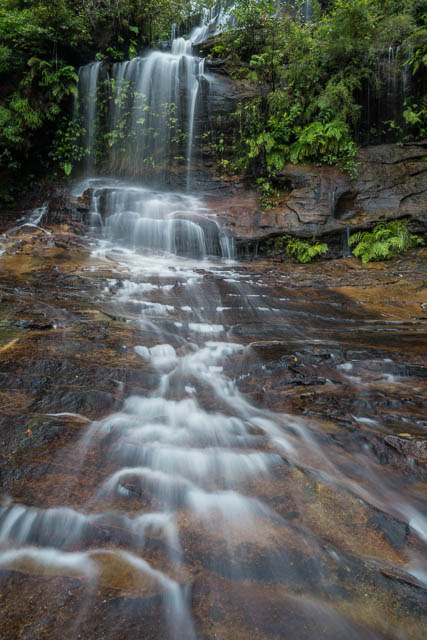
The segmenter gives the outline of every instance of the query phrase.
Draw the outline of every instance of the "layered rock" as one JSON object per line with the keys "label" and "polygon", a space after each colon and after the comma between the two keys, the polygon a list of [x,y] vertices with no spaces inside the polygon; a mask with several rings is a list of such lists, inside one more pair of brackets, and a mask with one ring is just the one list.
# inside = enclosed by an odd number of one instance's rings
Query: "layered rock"
{"label": "layered rock", "polygon": [[409,217],[413,231],[424,232],[427,228],[427,143],[400,146],[392,144],[366,147],[359,152],[357,159],[360,163],[357,178],[353,180],[346,174],[334,167],[317,167],[313,165],[286,165],[281,174],[290,184],[288,193],[283,194],[277,207],[263,212],[254,191],[238,192],[223,201],[218,200],[215,206],[224,226],[234,231],[236,238],[242,241],[257,241],[268,236],[286,233],[301,237],[321,236],[342,231],[347,225],[351,230],[370,227],[380,220]]}

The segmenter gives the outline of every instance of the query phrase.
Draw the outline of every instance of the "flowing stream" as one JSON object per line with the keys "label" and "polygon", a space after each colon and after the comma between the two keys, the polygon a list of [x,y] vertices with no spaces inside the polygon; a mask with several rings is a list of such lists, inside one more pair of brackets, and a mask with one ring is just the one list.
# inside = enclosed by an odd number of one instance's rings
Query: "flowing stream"
{"label": "flowing stream", "polygon": [[[66,624],[60,616],[51,623],[49,638],[155,638],[185,640],[200,638],[398,638],[376,627],[375,616],[378,565],[385,571],[391,563],[364,527],[373,517],[407,533],[415,542],[396,562],[407,576],[423,581],[422,552],[427,530],[419,499],[376,462],[368,447],[349,452],[339,439],[327,438],[323,422],[267,407],[243,391],[254,362],[264,379],[261,396],[282,373],[270,370],[262,348],[285,349],[286,353],[323,345],[337,361],[336,371],[342,383],[358,388],[358,357],[336,357],[337,344],[324,338],[338,318],[306,316],[273,290],[267,276],[234,262],[233,237],[222,231],[214,212],[205,207],[203,198],[189,192],[173,193],[122,178],[89,177],[75,187],[76,193],[90,193],[94,259],[118,265],[117,278],[109,280],[102,296],[118,313],[139,323],[139,337],[130,357],[137,359],[144,378],[143,389],[135,387],[116,411],[96,422],[88,421],[82,437],[57,461],[64,469],[73,467],[74,484],[47,484],[48,507],[16,503],[11,496],[0,507],[0,566],[52,577],[69,576],[83,585],[79,600],[60,605],[73,611]],[[204,73],[203,61],[191,55],[191,40],[175,39],[171,53],[158,52],[113,66],[117,94],[130,81],[136,89],[126,125],[135,134],[127,139],[125,152],[111,157],[111,170],[133,169],[149,158],[161,163],[168,157],[171,141],[161,108],[165,103],[177,105],[177,116],[184,130],[188,169],[187,186],[191,186],[191,161],[199,82]],[[96,138],[96,87],[103,75],[98,62],[80,71],[80,88],[91,160]],[[85,633],[101,588],[108,585],[118,589],[116,627]],[[122,120],[120,100],[109,114],[112,129]],[[127,618],[132,621],[136,635],[121,635]],[[353,552],[371,560],[356,566]],[[373,419],[360,411],[360,424]],[[361,617],[351,608],[366,607]],[[347,536],[351,542],[346,546],[338,541]],[[354,588],[355,575],[362,591]],[[379,364],[387,371],[386,359]]]}

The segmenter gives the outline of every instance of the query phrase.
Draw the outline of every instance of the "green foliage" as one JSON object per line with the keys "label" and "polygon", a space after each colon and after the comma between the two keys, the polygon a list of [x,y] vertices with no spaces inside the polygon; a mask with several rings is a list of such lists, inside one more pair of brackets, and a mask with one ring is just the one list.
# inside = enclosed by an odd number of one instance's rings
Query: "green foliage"
{"label": "green foliage", "polygon": [[[410,57],[409,64],[412,68],[413,74],[425,73],[427,66],[427,28],[423,28],[416,31],[411,38],[412,53]],[[426,22],[427,20],[427,11],[426,13]]]}
{"label": "green foliage", "polygon": [[56,132],[49,155],[53,159],[55,166],[60,168],[68,177],[71,174],[73,167],[79,163],[87,154],[88,150],[84,148],[83,141],[85,131],[77,120],[74,119],[68,120],[65,116]]}
{"label": "green foliage", "polygon": [[421,98],[421,99],[419,104],[412,103],[406,103],[403,113],[403,117],[409,131],[413,131],[415,135],[424,138],[427,134],[427,94]]}
{"label": "green foliage", "polygon": [[287,243],[285,251],[287,256],[301,263],[308,263],[321,256],[326,254],[328,251],[328,244],[316,242],[314,237],[312,241],[305,241],[290,237]]}
{"label": "green foliage", "polygon": [[406,220],[393,220],[387,223],[383,222],[377,223],[372,231],[360,232],[353,234],[350,238],[350,246],[356,245],[352,253],[361,259],[364,264],[373,261],[377,261],[388,260],[400,254],[404,253],[409,249],[424,244],[423,239],[415,234],[409,234]]}
{"label": "green foliage", "polygon": [[266,177],[261,177],[256,180],[256,186],[261,196],[260,201],[262,206],[266,209],[270,209],[276,207],[277,199],[280,194],[280,190],[274,185],[274,181],[270,179],[269,181]]}
{"label": "green foliage", "polygon": [[[354,178],[357,171],[355,140],[361,117],[360,95],[378,90],[378,50],[401,44],[398,64],[412,70],[414,82],[408,84],[405,105],[401,115],[388,124],[397,138],[410,139],[426,135],[426,97],[412,87],[421,87],[427,64],[427,13],[424,0],[331,0],[322,14],[318,0],[312,0],[314,14],[310,24],[304,24],[286,1],[278,4],[272,0],[236,0],[233,4],[235,23],[216,38],[211,53],[234,62],[234,76],[247,79],[259,89],[258,96],[237,106],[229,137],[224,131],[209,136],[209,143],[222,173],[245,171],[258,186],[264,207],[274,206],[281,172],[287,162],[310,162],[340,166]],[[64,121],[64,114],[70,113],[76,89],[76,68],[95,57],[108,63],[132,57],[154,41],[169,38],[171,22],[180,23],[191,14],[213,4],[211,0],[0,0],[0,180],[15,181],[19,187],[21,171],[69,171],[87,153],[82,147],[81,130],[76,123],[76,140]],[[112,154],[125,170],[126,130],[130,88],[123,87],[121,98],[106,89],[102,100],[123,99],[120,119],[96,150],[97,160]],[[185,133],[179,129],[171,109],[168,118],[175,158],[184,156]],[[146,158],[146,162],[153,166],[154,158]],[[141,124],[146,114],[138,114]],[[170,110],[170,104],[160,109]]]}
{"label": "green foliage", "polygon": [[381,23],[381,29],[378,33],[377,41],[379,45],[385,48],[391,45],[389,43],[402,42],[413,33],[415,26],[415,21],[412,15],[408,13],[400,13],[398,14],[392,14],[388,16],[385,16]]}
{"label": "green foliage", "polygon": [[[72,65],[62,65],[33,57],[27,63],[31,70],[31,79],[32,83],[36,82],[39,88],[43,88],[44,99],[46,101],[44,110],[46,117],[51,118],[59,113],[59,105],[67,96],[77,96],[77,87],[78,77]],[[28,76],[24,78],[24,84],[30,80]]]}
{"label": "green foliage", "polygon": [[329,249],[327,243],[321,243],[316,241],[315,237],[311,240],[303,240],[293,237],[288,234],[283,234],[269,239],[263,243],[263,249],[267,251],[267,255],[275,255],[284,253],[290,258],[299,263],[309,263],[318,258],[327,254]]}
{"label": "green foliage", "polygon": [[318,159],[339,153],[342,147],[343,143],[349,143],[351,139],[348,125],[344,122],[339,120],[334,120],[325,124],[315,121],[305,127],[298,137],[297,141],[293,143],[290,149],[290,158],[292,163],[304,162],[308,159]]}
{"label": "green foliage", "polygon": [[[241,77],[242,69],[248,80],[259,87],[259,97],[242,102],[234,114],[234,135],[221,150],[221,164],[234,169],[240,167],[255,181],[262,177],[260,192],[263,196],[263,184],[272,184],[287,162],[303,162],[338,166],[354,178],[358,170],[356,137],[362,116],[361,95],[377,95],[381,82],[378,70],[379,49],[401,44],[396,70],[400,71],[409,59],[408,51],[413,51],[409,62],[414,74],[421,74],[427,63],[425,28],[427,13],[422,11],[420,0],[336,0],[329,3],[327,10],[321,13],[319,2],[315,7],[314,16],[310,24],[300,23],[282,2],[280,10],[272,9],[269,3],[252,0],[237,0],[233,9],[236,19],[236,25],[227,29],[216,41],[213,54],[226,58],[236,65]],[[412,139],[425,137],[425,103],[422,96],[411,97],[408,92],[412,85],[408,84],[405,107],[393,132],[396,138]]]}

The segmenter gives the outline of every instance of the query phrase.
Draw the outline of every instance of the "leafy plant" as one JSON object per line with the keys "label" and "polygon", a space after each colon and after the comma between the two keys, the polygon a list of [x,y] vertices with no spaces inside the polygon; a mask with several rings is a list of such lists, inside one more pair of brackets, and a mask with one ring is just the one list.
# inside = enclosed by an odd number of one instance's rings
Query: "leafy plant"
{"label": "leafy plant", "polygon": [[65,117],[57,131],[52,144],[52,148],[49,155],[68,177],[71,173],[73,168],[77,164],[88,154],[88,150],[83,147],[83,137],[85,132],[79,122],[73,119],[69,120],[69,122]]}
{"label": "leafy plant", "polygon": [[[300,22],[296,14],[292,16],[284,2],[276,6],[255,0],[234,0],[232,11],[236,19],[215,41],[213,53],[234,63],[239,72],[246,69],[246,77],[259,91],[259,96],[241,102],[233,116],[234,140],[231,135],[221,150],[221,166],[240,167],[255,183],[260,177],[267,183],[273,183],[275,174],[280,173],[287,162],[307,162],[337,166],[355,178],[358,170],[356,139],[366,141],[367,136],[387,136],[387,140],[403,141],[426,137],[426,108],[424,102],[421,76],[426,64],[426,13],[420,9],[422,3],[418,0],[337,0],[327,3],[311,0],[315,10],[309,24]],[[393,50],[394,67],[391,72],[406,77],[411,69],[415,82],[404,82],[405,103],[397,103],[394,112],[378,109],[384,120],[369,122],[371,104],[385,87],[380,64],[390,46]],[[393,129],[385,122],[391,117],[396,122]]]}
{"label": "leafy plant", "polygon": [[309,159],[320,159],[331,154],[337,155],[340,151],[343,143],[348,143],[351,139],[348,124],[339,120],[334,120],[325,124],[315,121],[308,125],[304,129],[298,137],[297,141],[291,146],[290,153],[290,158],[293,163],[300,162]]}
{"label": "leafy plant", "polygon": [[328,244],[316,242],[314,237],[312,241],[305,241],[290,237],[287,243],[286,249],[285,251],[287,256],[301,263],[308,263],[316,258],[326,254],[328,251]]}
{"label": "leafy plant", "polygon": [[274,185],[272,181],[264,177],[257,178],[256,185],[257,189],[260,194],[261,205],[266,209],[270,209],[277,205],[277,199],[280,194],[280,190],[276,187]]}
{"label": "leafy plant", "polygon": [[373,261],[377,261],[388,260],[400,254],[404,253],[409,249],[424,244],[423,239],[415,234],[410,234],[406,220],[393,220],[387,223],[382,221],[376,224],[372,231],[358,232],[350,236],[350,246],[356,245],[353,250],[353,254],[361,259],[364,264]]}
{"label": "leafy plant", "polygon": [[[418,104],[406,102],[405,104],[405,108],[402,115],[408,131],[413,133],[417,136],[424,138],[427,134],[427,95],[423,96]],[[408,137],[411,138],[410,134]]]}

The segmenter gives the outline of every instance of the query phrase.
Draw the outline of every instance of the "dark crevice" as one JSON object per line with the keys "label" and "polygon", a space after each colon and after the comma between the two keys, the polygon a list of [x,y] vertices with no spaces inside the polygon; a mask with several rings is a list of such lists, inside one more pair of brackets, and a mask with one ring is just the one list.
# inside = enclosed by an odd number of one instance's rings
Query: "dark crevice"
{"label": "dark crevice", "polygon": [[346,191],[339,197],[336,203],[334,213],[334,217],[337,219],[344,220],[350,217],[355,214],[355,209],[354,205],[356,197],[356,194],[350,191]]}

